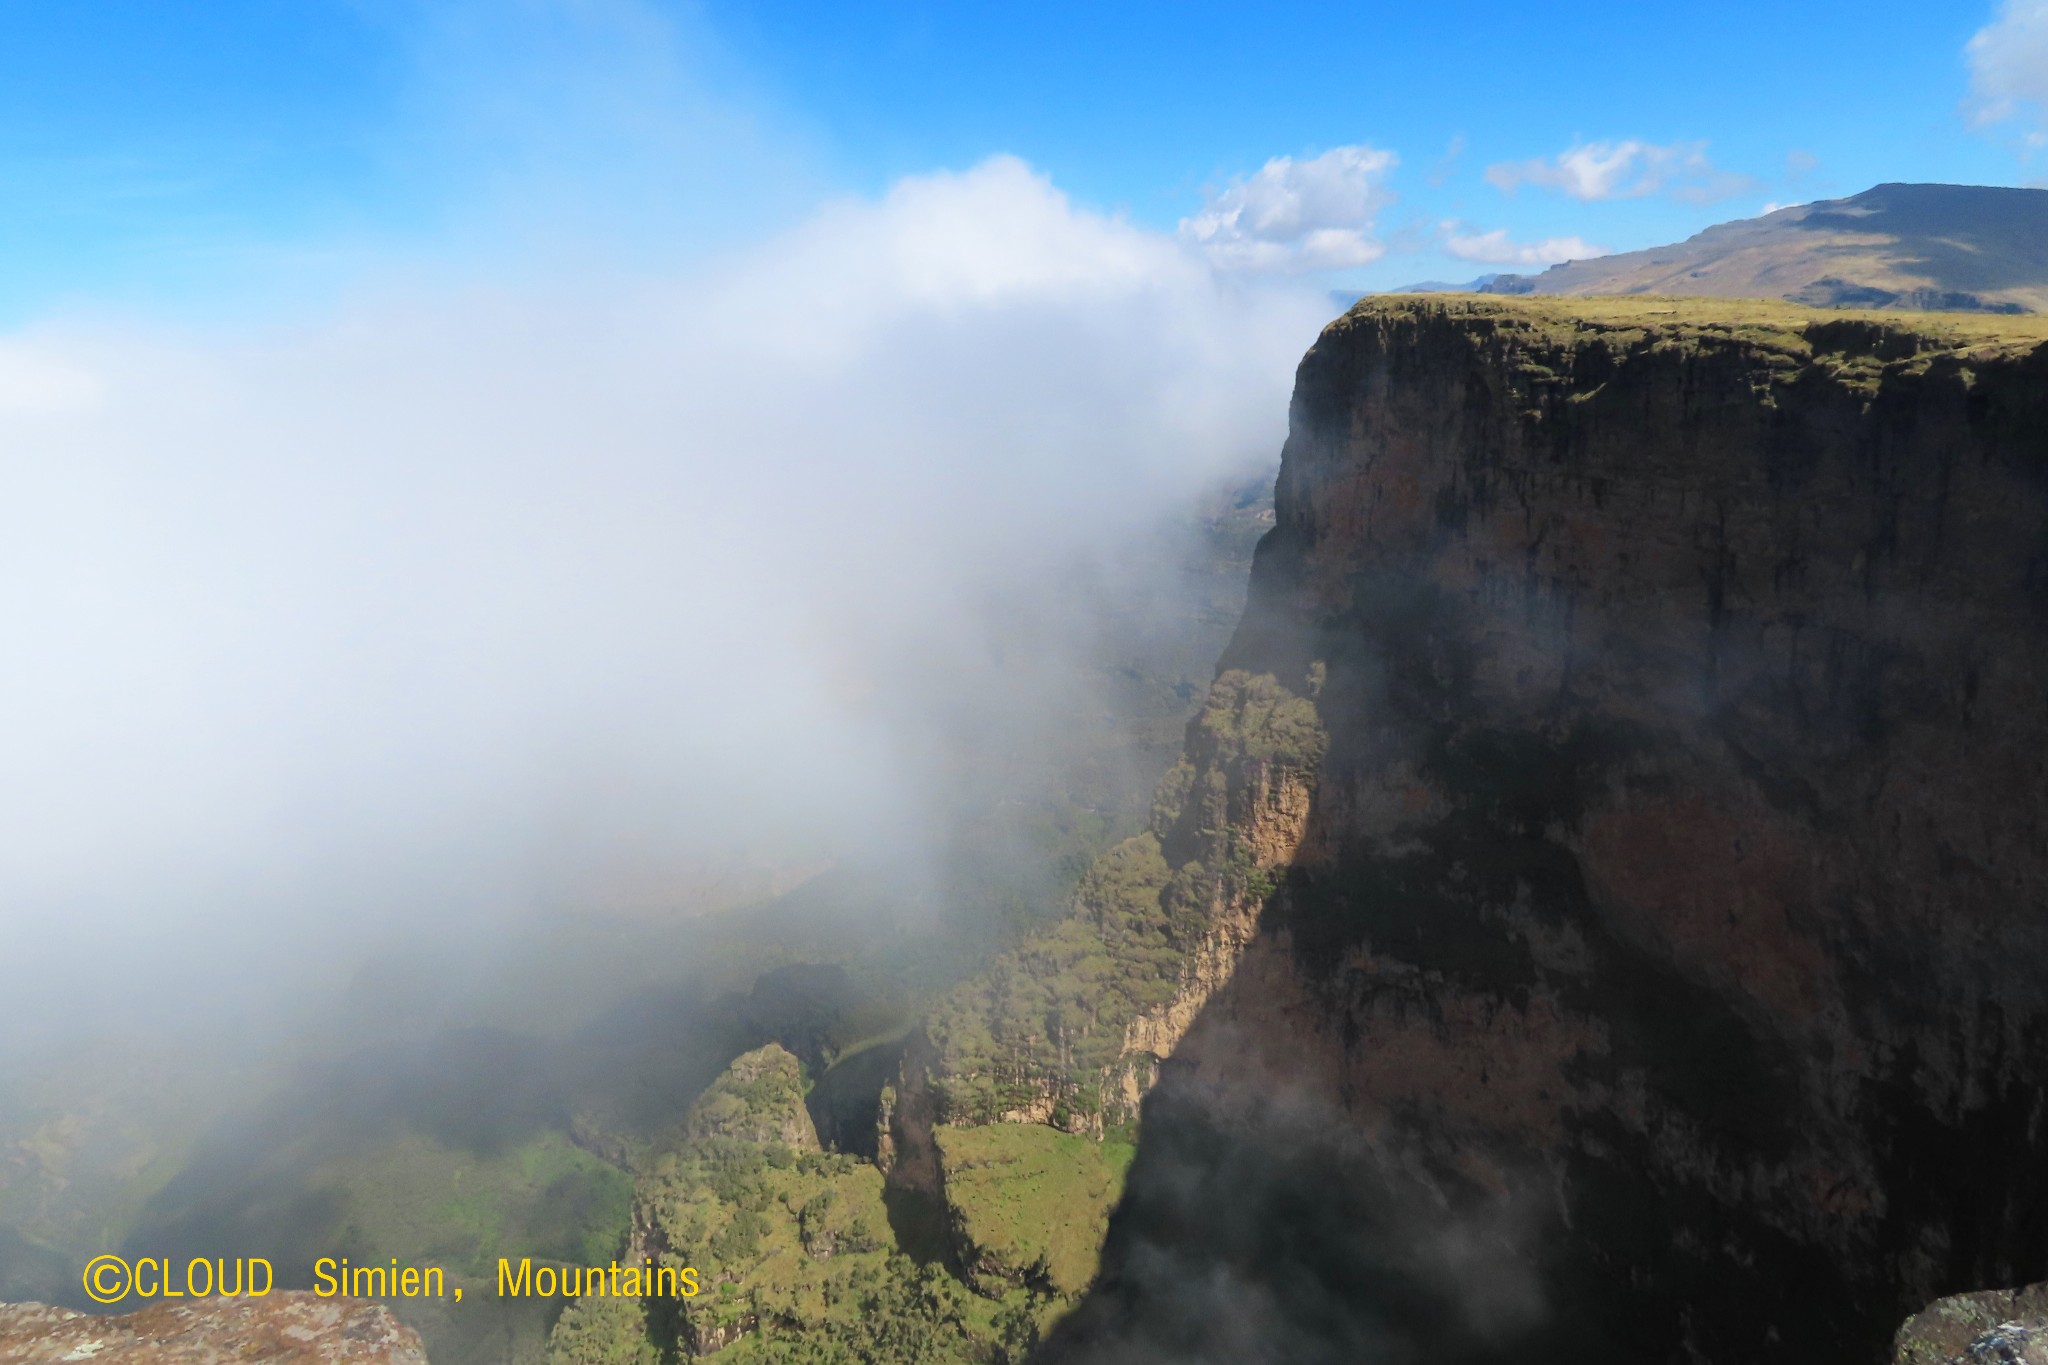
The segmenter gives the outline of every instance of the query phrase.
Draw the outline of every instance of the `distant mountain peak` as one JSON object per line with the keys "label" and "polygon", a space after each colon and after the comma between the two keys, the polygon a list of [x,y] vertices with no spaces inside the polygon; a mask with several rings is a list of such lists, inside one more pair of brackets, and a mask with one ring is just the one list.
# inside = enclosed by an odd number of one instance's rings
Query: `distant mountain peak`
{"label": "distant mountain peak", "polygon": [[1680,243],[1554,266],[1540,274],[1484,277],[1463,288],[1479,293],[1522,294],[1778,297],[1815,306],[2013,313],[2048,311],[2048,189],[1893,182],[1878,185],[1853,196],[1779,208],[1758,217],[1717,224]]}

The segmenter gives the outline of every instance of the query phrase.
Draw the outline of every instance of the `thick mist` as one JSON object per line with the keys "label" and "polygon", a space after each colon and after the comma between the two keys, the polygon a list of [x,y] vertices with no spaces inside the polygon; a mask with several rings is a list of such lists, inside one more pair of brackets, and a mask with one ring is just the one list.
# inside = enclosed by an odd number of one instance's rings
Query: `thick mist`
{"label": "thick mist", "polygon": [[10,998],[137,1008],[187,997],[258,1009],[370,945],[474,935],[540,910],[677,913],[849,857],[911,866],[928,855],[961,759],[961,701],[1008,726],[1056,725],[1081,688],[1054,630],[1029,651],[990,649],[990,612],[1056,623],[1063,582],[1149,531],[1219,477],[1259,467],[1279,445],[1291,364],[1322,318],[1323,300],[1221,281],[1168,238],[1076,208],[1021,162],[999,157],[969,171],[906,179],[878,200],[836,202],[774,239],[664,272],[533,269],[447,286],[394,269],[307,315],[193,331],[57,321],[20,331],[0,351],[0,603],[10,660],[0,698],[15,722],[1,732],[0,987]]}
{"label": "thick mist", "polygon": [[[813,162],[701,78],[700,63],[633,4],[446,7],[416,35],[423,73],[400,151],[454,164],[422,237],[224,252],[247,267],[200,304],[66,307],[0,334],[0,1132],[0,1297],[76,1302],[82,1261],[107,1249],[274,1255],[280,1266],[410,1244],[380,1217],[409,1179],[451,1163],[496,1192],[506,1224],[540,1251],[613,1224],[507,1186],[508,1152],[598,1152],[596,1183],[623,1200],[631,1149],[658,1138],[735,1053],[781,1037],[820,1072],[820,1121],[852,1150],[873,1139],[875,1094],[911,1010],[1058,898],[1167,760],[1241,598],[1249,497],[1278,454],[1294,363],[1329,313],[1320,291],[1225,276],[1177,239],[1071,203],[1033,167],[1004,156],[817,203]],[[436,1337],[436,1359],[502,1359],[474,1321]]]}

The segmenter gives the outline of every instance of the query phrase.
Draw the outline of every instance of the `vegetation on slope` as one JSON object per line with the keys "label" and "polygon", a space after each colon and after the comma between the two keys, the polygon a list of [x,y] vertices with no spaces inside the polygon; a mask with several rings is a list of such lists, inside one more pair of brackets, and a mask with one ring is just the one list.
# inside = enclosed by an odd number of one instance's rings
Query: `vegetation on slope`
{"label": "vegetation on slope", "polygon": [[944,1161],[947,1199],[958,1219],[967,1279],[982,1293],[1000,1293],[1012,1286],[1028,1284],[1064,1301],[1078,1296],[1093,1279],[1106,1220],[1119,1195],[1135,1146],[1123,1141],[1100,1142],[1035,1124],[998,1124],[972,1127],[941,1127],[935,1134]]}
{"label": "vegetation on slope", "polygon": [[[1151,828],[1110,850],[1083,878],[1068,916],[1021,943],[946,997],[928,1016],[925,1027],[937,1055],[931,1074],[939,1121],[957,1125],[1034,1120],[1072,1131],[1105,1131],[1136,1117],[1114,1085],[1131,1023],[1173,1000],[1187,985],[1191,959],[1225,906],[1259,902],[1271,889],[1271,870],[1262,866],[1250,831],[1233,803],[1312,767],[1323,740],[1314,704],[1269,676],[1227,671],[1219,677],[1189,730],[1187,755],[1164,778],[1155,797]],[[1167,848],[1181,855],[1177,866],[1168,864]]]}
{"label": "vegetation on slope", "polygon": [[549,1344],[554,1365],[637,1365],[661,1346],[747,1363],[1004,1361],[1022,1359],[1056,1298],[1049,1290],[1019,1285],[995,1295],[975,1294],[939,1266],[919,1266],[895,1247],[880,1173],[871,1163],[818,1149],[804,1105],[800,1064],[788,1051],[772,1044],[740,1058],[692,1109],[681,1144],[654,1163],[639,1184],[640,1215],[650,1252],[666,1265],[696,1267],[702,1292],[679,1306],[584,1299],[566,1309]]}

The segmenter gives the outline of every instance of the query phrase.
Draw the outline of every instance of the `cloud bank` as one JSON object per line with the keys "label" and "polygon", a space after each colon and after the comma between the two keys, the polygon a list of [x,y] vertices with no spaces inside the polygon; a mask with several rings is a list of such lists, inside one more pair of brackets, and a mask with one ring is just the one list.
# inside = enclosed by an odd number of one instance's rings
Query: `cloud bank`
{"label": "cloud bank", "polygon": [[1203,209],[1178,224],[1181,239],[1199,248],[1216,267],[1232,271],[1293,272],[1354,267],[1370,263],[1386,253],[1384,244],[1374,235],[1375,217],[1394,199],[1385,182],[1398,161],[1394,153],[1361,145],[1339,147],[1303,162],[1284,156],[1271,159],[1257,172],[1207,196]]}
{"label": "cloud bank", "polygon": [[333,311],[212,332],[51,322],[0,341],[0,611],[13,663],[0,677],[0,769],[1,994],[115,979],[123,966],[200,983],[249,982],[251,955],[341,955],[376,931],[458,933],[529,910],[682,900],[719,860],[869,854],[914,859],[943,799],[921,757],[926,700],[970,682],[1029,707],[1057,691],[1057,660],[990,663],[981,606],[1103,549],[1214,476],[1271,459],[1282,437],[1291,365],[1324,318],[1317,293],[1230,285],[1174,239],[1077,208],[1022,162],[1000,157],[968,170],[902,180],[880,199],[834,202],[775,239],[663,273],[517,273],[440,286],[395,271]]}

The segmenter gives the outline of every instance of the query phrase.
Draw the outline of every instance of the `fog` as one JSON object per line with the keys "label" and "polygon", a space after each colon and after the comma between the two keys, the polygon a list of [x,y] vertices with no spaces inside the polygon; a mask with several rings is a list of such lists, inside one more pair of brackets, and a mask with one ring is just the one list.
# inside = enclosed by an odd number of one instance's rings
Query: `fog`
{"label": "fog", "polygon": [[1292,363],[1327,313],[1322,297],[1222,280],[1168,237],[1073,205],[1028,165],[1003,158],[903,180],[878,198],[832,201],[768,240],[655,267],[588,269],[561,252],[507,253],[448,282],[398,259],[318,303],[202,328],[61,317],[19,330],[0,346],[0,701],[13,721],[0,734],[0,992],[79,1005],[300,990],[294,962],[334,966],[370,942],[476,933],[537,910],[684,909],[739,867],[799,868],[854,855],[915,865],[948,798],[934,770],[946,698],[997,688],[981,705],[1050,724],[1072,686],[1057,649],[992,659],[987,615],[1142,534],[1216,478],[1270,461],[1282,435]]}
{"label": "fog", "polygon": [[[258,250],[224,243],[215,297],[54,306],[0,340],[0,1298],[78,1299],[78,1264],[110,1246],[271,1254],[291,1266],[350,1242],[330,1162],[386,1160],[396,1133],[421,1133],[476,1160],[589,1120],[609,1143],[653,1140],[738,1051],[835,1021],[834,1047],[902,1026],[916,991],[951,980],[1014,928],[1002,876],[959,877],[957,861],[1031,843],[1032,794],[1082,807],[1100,791],[1116,716],[1170,717],[1198,696],[1226,621],[1184,574],[1216,490],[1271,475],[1296,360],[1330,313],[1320,290],[1223,274],[1176,237],[1070,201],[1043,172],[1007,155],[791,207],[817,181],[809,155],[661,52],[639,9],[611,3],[508,8],[518,22],[579,32],[564,79],[493,23],[434,27],[404,146],[450,158],[427,229],[406,242],[361,233]],[[795,964],[852,956],[781,947],[775,926],[798,911],[894,955],[882,987]],[[824,1085],[840,1137],[872,1141],[885,1044]],[[1172,660],[1131,674],[1164,697],[1134,708],[1106,661]],[[698,975],[697,949],[746,940],[717,980]],[[465,1328],[435,1345],[459,1361],[489,1334]]]}

